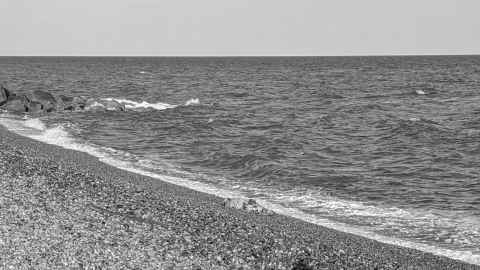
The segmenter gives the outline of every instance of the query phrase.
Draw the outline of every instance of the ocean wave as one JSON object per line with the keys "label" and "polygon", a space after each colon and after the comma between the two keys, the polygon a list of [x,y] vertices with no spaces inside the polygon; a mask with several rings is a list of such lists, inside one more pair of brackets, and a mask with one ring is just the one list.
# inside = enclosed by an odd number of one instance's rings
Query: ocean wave
{"label": "ocean wave", "polygon": [[418,95],[426,95],[426,92],[422,90],[417,90],[414,92]]}
{"label": "ocean wave", "polygon": [[[290,186],[283,187],[279,185],[271,186],[255,181],[237,181],[230,179],[217,178],[213,179],[209,177],[208,181],[203,181],[201,176],[182,172],[173,166],[153,157],[145,158],[136,157],[130,153],[96,145],[74,138],[70,131],[71,126],[67,124],[60,124],[48,126],[38,118],[27,118],[23,119],[7,117],[0,117],[0,123],[8,129],[19,134],[39,141],[90,154],[105,163],[121,169],[160,180],[222,197],[239,197],[254,198],[262,205],[278,213],[298,218],[316,224],[374,239],[382,242],[416,249],[461,260],[475,264],[480,264],[480,251],[468,250],[463,250],[452,248],[457,243],[466,243],[474,246],[478,245],[477,238],[471,235],[472,228],[478,230],[479,220],[467,215],[463,217],[457,214],[430,211],[408,210],[392,207],[383,207],[345,200],[326,194],[320,189],[299,186],[294,188]],[[444,246],[439,246],[425,242],[420,239],[409,239],[394,237],[388,237],[381,234],[382,230],[387,231],[396,230],[402,232],[405,237],[409,237],[409,231],[415,230],[434,231]]]}
{"label": "ocean wave", "polygon": [[172,104],[157,102],[159,103],[151,103],[144,101],[140,102],[132,101],[134,100],[115,98],[104,98],[101,100],[110,101],[114,101],[119,103],[125,106],[126,109],[146,109],[163,110],[177,107],[177,105],[170,105]]}
{"label": "ocean wave", "polygon": [[198,98],[193,98],[189,100],[185,103],[185,106],[196,105],[198,105],[200,102]]}
{"label": "ocean wave", "polygon": [[38,129],[36,130],[42,131],[46,129],[46,126],[40,119],[36,118],[25,118],[24,124],[25,126],[34,129]]}
{"label": "ocean wave", "polygon": [[[127,110],[143,110],[147,109],[160,110],[172,109],[182,105],[174,105],[166,103],[159,102],[155,103],[150,103],[146,101],[137,102],[137,101],[121,98],[103,98],[100,100],[109,101],[114,101],[124,105]],[[196,105],[200,103],[199,99],[197,98],[192,98],[185,102],[184,106]]]}

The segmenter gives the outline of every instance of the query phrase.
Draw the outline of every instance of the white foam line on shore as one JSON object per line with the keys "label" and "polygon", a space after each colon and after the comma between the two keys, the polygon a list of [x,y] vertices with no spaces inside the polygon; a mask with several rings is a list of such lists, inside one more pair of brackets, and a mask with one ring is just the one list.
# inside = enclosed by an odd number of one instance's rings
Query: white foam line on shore
{"label": "white foam line on shore", "polygon": [[[129,162],[119,160],[109,156],[107,152],[100,151],[100,148],[91,145],[79,143],[73,138],[60,126],[47,129],[43,123],[39,119],[19,120],[0,117],[0,123],[10,130],[20,135],[31,138],[38,141],[59,146],[64,148],[87,153],[97,158],[101,161],[114,167],[141,175],[154,178],[166,182],[191,189],[225,198],[228,197],[246,197],[241,193],[219,188],[209,184],[187,180],[182,178],[157,174],[136,168]],[[474,254],[468,251],[456,251],[413,242],[384,236],[355,227],[318,217],[311,214],[307,214],[297,209],[286,207],[268,201],[256,199],[261,205],[283,215],[290,216],[304,221],[347,233],[358,235],[384,243],[418,250],[463,261],[472,264],[480,265],[480,254]]]}
{"label": "white foam line on shore", "polygon": [[440,256],[443,256],[473,264],[480,265],[480,254],[474,254],[469,251],[458,251],[436,247],[430,245],[418,243],[381,235],[354,227],[317,217],[313,215],[302,212],[296,209],[279,206],[275,204],[271,204],[267,202],[263,202],[264,206],[278,213],[296,218],[311,223],[330,228],[335,230],[360,236],[378,241],[384,243],[418,250]]}

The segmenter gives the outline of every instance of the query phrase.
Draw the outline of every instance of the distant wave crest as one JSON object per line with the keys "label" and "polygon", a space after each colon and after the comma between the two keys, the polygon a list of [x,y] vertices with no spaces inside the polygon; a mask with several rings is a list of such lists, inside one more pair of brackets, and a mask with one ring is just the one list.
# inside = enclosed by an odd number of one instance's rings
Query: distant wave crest
{"label": "distant wave crest", "polygon": [[[132,100],[121,98],[104,98],[100,100],[109,101],[114,101],[124,105],[127,110],[161,110],[172,109],[183,105],[174,105],[166,103],[159,102],[155,103],[151,103],[146,101],[140,101],[140,102]],[[199,99],[197,98],[192,98],[185,102],[184,106],[196,105],[200,103]]]}

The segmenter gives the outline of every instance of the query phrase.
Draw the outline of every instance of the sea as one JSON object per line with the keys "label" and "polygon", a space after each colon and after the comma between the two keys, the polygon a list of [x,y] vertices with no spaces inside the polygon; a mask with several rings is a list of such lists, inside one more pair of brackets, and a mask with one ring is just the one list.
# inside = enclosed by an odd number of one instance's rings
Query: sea
{"label": "sea", "polygon": [[219,196],[252,198],[278,213],[295,217],[313,223],[388,243],[417,249],[480,265],[480,56],[373,56],[369,57],[56,57],[0,57],[0,78],[10,90],[19,93],[27,93],[32,90],[44,90],[56,95],[81,96],[98,99],[113,99],[125,105],[126,111],[94,111],[56,112],[38,116],[1,113],[0,124],[17,133],[43,142],[88,153],[104,162],[122,169]]}

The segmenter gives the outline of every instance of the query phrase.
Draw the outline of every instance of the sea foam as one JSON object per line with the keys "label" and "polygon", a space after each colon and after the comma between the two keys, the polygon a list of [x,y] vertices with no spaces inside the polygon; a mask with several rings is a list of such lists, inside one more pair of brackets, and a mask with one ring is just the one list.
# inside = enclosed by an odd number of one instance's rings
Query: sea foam
{"label": "sea foam", "polygon": [[[101,100],[110,101],[114,101],[124,105],[127,110],[137,110],[148,109],[159,110],[172,109],[177,107],[181,105],[174,105],[166,103],[159,102],[155,103],[150,103],[146,101],[137,102],[137,101],[121,98],[104,98]],[[184,106],[196,105],[200,103],[199,99],[197,98],[193,98],[185,102]]]}

